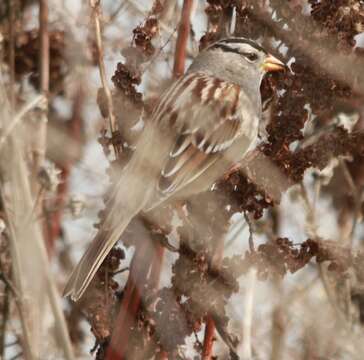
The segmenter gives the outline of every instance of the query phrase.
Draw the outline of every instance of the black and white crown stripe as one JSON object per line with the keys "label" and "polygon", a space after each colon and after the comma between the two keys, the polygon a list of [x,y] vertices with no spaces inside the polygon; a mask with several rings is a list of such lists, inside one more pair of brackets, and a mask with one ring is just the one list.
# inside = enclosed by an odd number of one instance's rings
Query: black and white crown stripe
{"label": "black and white crown stripe", "polygon": [[216,47],[220,45],[225,45],[227,46],[231,44],[247,44],[252,47],[252,48],[262,52],[265,54],[269,54],[268,53],[265,49],[255,42],[249,39],[243,38],[230,38],[228,39],[223,39],[216,42],[212,44],[208,47],[208,49],[211,48]]}

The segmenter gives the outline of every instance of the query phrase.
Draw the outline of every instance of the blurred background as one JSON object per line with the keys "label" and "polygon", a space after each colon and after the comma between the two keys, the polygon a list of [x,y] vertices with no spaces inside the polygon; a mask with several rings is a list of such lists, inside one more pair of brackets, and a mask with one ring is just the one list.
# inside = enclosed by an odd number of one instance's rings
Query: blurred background
{"label": "blurred background", "polygon": [[[0,0],[0,358],[5,360],[26,359],[294,359],[325,360],[362,359],[364,355],[363,333],[364,311],[364,223],[364,1],[355,0],[206,0],[104,1],[38,0]],[[87,293],[75,304],[61,295],[68,276],[98,230],[108,209],[109,190],[132,155],[138,138],[165,88],[183,74],[200,49],[226,36],[243,36],[254,40],[289,65],[289,72],[265,76],[261,89],[265,109],[259,138],[248,165],[218,180],[211,190],[180,203],[166,205],[154,211],[152,222],[141,213],[132,223],[105,261]]]}

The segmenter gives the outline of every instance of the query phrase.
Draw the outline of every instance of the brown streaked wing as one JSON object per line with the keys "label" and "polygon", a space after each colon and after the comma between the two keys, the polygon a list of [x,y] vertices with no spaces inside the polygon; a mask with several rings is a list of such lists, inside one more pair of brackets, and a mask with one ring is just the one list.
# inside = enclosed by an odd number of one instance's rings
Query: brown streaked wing
{"label": "brown streaked wing", "polygon": [[170,108],[170,115],[161,121],[169,122],[169,116],[177,114],[178,132],[175,143],[162,170],[158,186],[161,197],[169,197],[173,192],[178,191],[198,177],[208,168],[214,164],[239,134],[239,129],[242,120],[238,108],[240,89],[237,85],[232,84],[200,74],[187,84],[188,94],[178,89],[179,96],[175,99],[180,108]]}

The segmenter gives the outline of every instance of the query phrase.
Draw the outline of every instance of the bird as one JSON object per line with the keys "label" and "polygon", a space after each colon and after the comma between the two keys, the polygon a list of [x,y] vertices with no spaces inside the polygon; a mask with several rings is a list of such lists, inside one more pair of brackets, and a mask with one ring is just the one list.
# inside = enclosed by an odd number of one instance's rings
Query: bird
{"label": "bird", "polygon": [[99,231],[72,273],[64,290],[64,296],[70,296],[73,301],[80,299],[106,256],[118,240],[129,223],[140,211],[147,213],[170,200],[183,199],[210,189],[212,185],[245,156],[256,144],[260,119],[262,114],[262,102],[260,92],[261,81],[266,73],[286,70],[285,64],[269,53],[255,41],[242,37],[232,37],[219,40],[208,46],[197,55],[184,75],[171,84],[163,93],[153,111],[150,120],[145,122],[144,128],[137,142],[132,157],[121,173],[111,196],[112,201],[101,227],[105,231]]}

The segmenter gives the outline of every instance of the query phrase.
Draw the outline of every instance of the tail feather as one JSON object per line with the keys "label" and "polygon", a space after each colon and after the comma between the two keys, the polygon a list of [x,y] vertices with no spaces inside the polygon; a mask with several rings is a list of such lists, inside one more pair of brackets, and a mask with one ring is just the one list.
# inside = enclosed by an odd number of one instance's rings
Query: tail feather
{"label": "tail feather", "polygon": [[99,231],[93,240],[91,244],[72,273],[64,290],[63,296],[70,296],[72,300],[77,301],[83,294],[89,285],[91,281],[107,255],[115,244],[127,226],[134,214],[132,214],[127,218],[123,218],[120,223],[111,231]]}
{"label": "tail feather", "polygon": [[[75,301],[80,298],[90,283],[96,272],[111,249],[117,241],[129,223],[136,214],[143,209],[150,199],[155,187],[155,183],[172,140],[167,141],[163,133],[158,130],[152,123],[149,123],[149,128],[143,131],[149,136],[141,136],[134,154],[127,166],[123,169],[118,183],[107,207],[108,212],[104,220],[101,228],[88,249],[77,266],[74,270],[64,290],[64,296],[70,296]],[[156,142],[160,146],[155,146]]]}
{"label": "tail feather", "polygon": [[126,171],[119,181],[112,197],[112,204],[100,229],[89,247],[72,273],[70,278],[64,290],[64,296],[70,296],[75,302],[82,296],[100,266],[111,249],[118,240],[131,220],[144,206],[148,199],[151,187],[145,185],[138,168],[133,167],[133,171]]}

